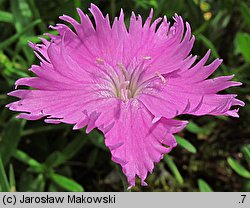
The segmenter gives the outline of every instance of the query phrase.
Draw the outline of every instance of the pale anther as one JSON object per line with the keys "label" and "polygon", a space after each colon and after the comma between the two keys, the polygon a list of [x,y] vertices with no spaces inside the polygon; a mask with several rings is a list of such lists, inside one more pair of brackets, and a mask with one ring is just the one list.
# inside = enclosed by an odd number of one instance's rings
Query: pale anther
{"label": "pale anther", "polygon": [[162,76],[163,75],[158,72],[156,72],[156,74],[161,80],[164,84],[166,83],[166,79]]}
{"label": "pale anther", "polygon": [[148,56],[143,56],[143,59],[147,60],[151,60],[152,57]]}
{"label": "pale anther", "polygon": [[101,65],[104,65],[105,61],[104,60],[100,58],[96,58],[96,62]]}

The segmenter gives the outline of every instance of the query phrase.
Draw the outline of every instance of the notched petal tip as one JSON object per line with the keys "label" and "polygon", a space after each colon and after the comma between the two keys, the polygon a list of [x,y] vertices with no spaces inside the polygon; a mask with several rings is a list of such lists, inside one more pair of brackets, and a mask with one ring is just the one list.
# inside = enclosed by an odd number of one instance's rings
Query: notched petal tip
{"label": "notched petal tip", "polygon": [[34,51],[36,47],[36,44],[28,40],[28,44]]}
{"label": "notched petal tip", "polygon": [[246,104],[242,101],[238,99],[234,98],[233,101],[232,105],[236,106],[237,105],[244,107],[245,105]]}
{"label": "notched petal tip", "polygon": [[239,108],[236,109],[227,111],[225,114],[226,115],[231,116],[237,118],[239,118],[239,113],[238,115]]}
{"label": "notched petal tip", "polygon": [[148,184],[143,180],[141,180],[141,185],[143,186],[147,186]]}
{"label": "notched petal tip", "polygon": [[91,3],[90,6],[89,11],[93,14],[94,18],[96,16],[100,16],[98,17],[104,18],[104,17],[100,9],[93,3]]}
{"label": "notched petal tip", "polygon": [[[76,8],[77,11],[79,15],[79,17],[81,13],[82,15],[83,13],[83,12],[80,8]],[[80,13],[80,14],[79,14],[79,13]]]}
{"label": "notched petal tip", "polygon": [[9,96],[20,98],[24,98],[22,97],[26,95],[26,91],[24,90],[14,90],[16,91],[12,91],[6,94]]}
{"label": "notched petal tip", "polygon": [[155,116],[152,121],[152,124],[157,123],[161,118],[161,116]]}
{"label": "notched petal tip", "polygon": [[88,123],[88,119],[87,116],[83,116],[73,127],[73,130],[78,130],[85,127]]}
{"label": "notched petal tip", "polygon": [[112,151],[119,148],[120,147],[125,143],[121,142],[119,143],[118,143],[114,145],[110,145],[109,147],[110,151]]}

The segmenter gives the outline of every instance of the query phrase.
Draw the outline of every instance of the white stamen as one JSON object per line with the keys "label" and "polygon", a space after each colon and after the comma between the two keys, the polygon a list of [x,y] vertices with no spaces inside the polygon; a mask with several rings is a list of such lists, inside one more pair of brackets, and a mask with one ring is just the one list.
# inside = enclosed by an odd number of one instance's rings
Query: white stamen
{"label": "white stamen", "polygon": [[125,66],[121,63],[117,63],[117,65],[122,71],[126,71],[126,70]]}
{"label": "white stamen", "polygon": [[96,62],[101,65],[104,65],[105,61],[104,60],[100,58],[96,58]]}
{"label": "white stamen", "polygon": [[151,60],[153,58],[149,56],[143,56],[143,59],[147,60]]}
{"label": "white stamen", "polygon": [[166,83],[166,79],[158,72],[156,72],[156,74],[161,80],[164,84]]}
{"label": "white stamen", "polygon": [[130,96],[130,90],[128,89],[128,85],[131,83],[128,81],[123,81],[125,82],[121,83],[120,88],[121,95],[121,99],[124,101],[128,101]]}
{"label": "white stamen", "polygon": [[128,100],[128,96],[127,91],[126,89],[121,89],[121,98],[123,101],[127,101]]}
{"label": "white stamen", "polygon": [[120,69],[122,73],[126,78],[127,75],[127,71],[125,67],[122,63],[117,63],[117,65]]}

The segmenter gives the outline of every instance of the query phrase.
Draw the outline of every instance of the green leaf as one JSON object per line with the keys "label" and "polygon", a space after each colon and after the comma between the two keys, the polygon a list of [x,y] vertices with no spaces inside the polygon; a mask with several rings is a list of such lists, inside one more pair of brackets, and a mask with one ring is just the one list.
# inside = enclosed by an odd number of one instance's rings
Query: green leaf
{"label": "green leaf", "polygon": [[244,145],[241,150],[244,155],[245,158],[248,163],[249,167],[250,165],[250,144],[246,144],[248,145]]}
{"label": "green leaf", "polygon": [[239,175],[246,178],[250,179],[250,172],[246,169],[234,159],[230,157],[228,157],[227,160],[228,163],[235,172]]}
{"label": "green leaf", "polygon": [[165,163],[167,164],[171,171],[174,175],[177,181],[180,185],[182,185],[184,181],[178,169],[173,160],[169,155],[165,155],[164,158]]}
{"label": "green leaf", "polygon": [[186,129],[192,133],[196,134],[200,134],[204,132],[204,129],[200,127],[196,124],[194,122],[190,121],[186,127]]}
{"label": "green leaf", "polygon": [[200,192],[213,192],[213,191],[209,184],[202,179],[198,179],[198,185]]}
{"label": "green leaf", "polygon": [[241,2],[240,9],[241,14],[243,17],[246,23],[250,26],[250,10],[248,6],[245,2]]}
{"label": "green leaf", "polygon": [[6,174],[5,170],[3,165],[1,155],[0,157],[0,191],[3,192],[8,192],[10,191],[10,187]]}
{"label": "green leaf", "polygon": [[44,166],[40,163],[34,159],[29,156],[29,155],[24,152],[20,150],[18,150],[14,153],[14,157],[19,160],[28,165],[34,170],[38,172],[42,172],[44,170]]}
{"label": "green leaf", "polygon": [[58,187],[55,183],[51,183],[50,185],[49,183],[48,192],[56,192],[60,191],[60,187]]}
{"label": "green leaf", "polygon": [[74,138],[72,142],[70,143],[62,150],[62,154],[65,155],[65,156],[67,160],[71,158],[77,154],[80,150],[86,143],[88,140],[88,136],[85,136],[85,139],[83,135],[80,135],[75,138]]}
{"label": "green leaf", "polygon": [[83,192],[84,190],[82,186],[73,180],[61,175],[53,173],[52,175],[51,173],[50,179],[62,188],[68,191],[77,192]]}
{"label": "green leaf", "polygon": [[104,138],[102,134],[100,134],[97,130],[93,130],[95,131],[92,131],[89,135],[91,143],[103,150],[108,151],[108,149],[105,145],[104,142]]}
{"label": "green leaf", "polygon": [[199,34],[198,36],[197,34],[197,39],[202,41],[207,47],[211,49],[211,52],[212,54],[215,58],[219,58],[220,57],[216,49],[216,48],[211,41],[201,34]]}
{"label": "green leaf", "polygon": [[38,176],[34,179],[30,185],[29,190],[29,191],[36,192],[43,192],[45,187],[45,178],[43,174],[38,174]]}
{"label": "green leaf", "polygon": [[14,170],[12,164],[10,164],[9,175],[9,180],[10,190],[11,192],[15,192],[16,190],[16,186],[15,177]]}
{"label": "green leaf", "polygon": [[39,19],[37,20],[36,20],[29,24],[29,25],[25,27],[19,32],[9,38],[4,41],[0,43],[0,50],[2,50],[9,46],[10,45],[15,42],[27,31],[35,26],[41,22],[41,20]]}
{"label": "green leaf", "polygon": [[177,135],[175,137],[177,141],[177,142],[180,146],[184,148],[188,151],[194,154],[197,152],[196,148],[187,140]]}
{"label": "green leaf", "polygon": [[32,17],[32,14],[28,4],[26,0],[22,0],[16,1],[17,0],[12,0],[10,1],[11,5],[11,10],[14,17],[15,22],[15,26],[17,30],[17,31],[21,31],[24,25],[28,25],[31,21]]}
{"label": "green leaf", "polygon": [[246,61],[250,63],[250,35],[246,33],[237,33],[236,38],[236,44],[240,52],[243,56]]}
{"label": "green leaf", "polygon": [[[27,0],[27,2],[33,15],[34,19],[41,19],[39,9],[41,8],[37,7],[36,2],[35,0]],[[41,31],[41,32],[45,32],[47,29],[46,24],[43,22],[41,22],[38,26]],[[81,8],[80,6],[79,8]]]}
{"label": "green leaf", "polygon": [[11,13],[4,11],[0,11],[0,22],[14,23],[13,22],[13,15]]}
{"label": "green leaf", "polygon": [[242,191],[245,192],[250,192],[250,180],[245,180],[243,184]]}
{"label": "green leaf", "polygon": [[[9,58],[3,51],[0,51],[0,67],[2,70],[2,74],[5,79],[10,86],[13,86],[14,83],[18,78],[23,77],[27,77],[28,75],[27,73],[23,71],[26,65],[25,63],[20,63],[23,61],[19,60],[18,66],[17,63],[12,59],[11,61]],[[19,54],[17,57],[21,57]],[[3,120],[2,117],[1,119]],[[14,58],[14,55],[13,56]]]}
{"label": "green leaf", "polygon": [[67,157],[65,155],[58,151],[56,151],[54,152],[48,156],[44,164],[48,167],[55,167],[61,164],[66,160],[67,160]]}
{"label": "green leaf", "polygon": [[21,133],[23,129],[25,122],[25,120],[18,119],[16,118],[12,118],[4,129],[1,137],[0,144],[0,153],[4,164],[7,164],[10,158],[14,153],[15,152],[18,145],[21,137]]}
{"label": "green leaf", "polygon": [[48,167],[55,167],[60,165],[66,161],[70,159],[77,154],[86,143],[88,136],[87,138],[83,138],[83,136],[81,135],[73,139],[73,141],[66,146],[62,151],[62,152],[57,151],[52,153],[53,154],[49,155],[45,162],[45,165]]}
{"label": "green leaf", "polygon": [[25,169],[26,170],[21,171],[17,182],[18,182],[18,184],[19,190],[17,191],[21,191],[26,192],[31,190],[31,185],[33,182],[35,178],[33,173],[30,172]]}
{"label": "green leaf", "polygon": [[203,33],[204,33],[204,32],[207,28],[208,27],[210,22],[208,21],[205,22],[192,33],[195,35],[195,36],[200,34]]}
{"label": "green leaf", "polygon": [[[31,24],[34,14],[33,14],[29,4],[27,0],[21,0],[15,1],[17,0],[11,0],[10,2],[11,6],[11,10],[14,18],[14,22],[16,30],[19,34],[22,31],[24,27]],[[27,59],[30,64],[32,63],[34,59],[34,54],[33,56],[32,49],[27,45],[21,48],[23,51]],[[32,27],[31,27],[27,30],[26,30],[20,38],[20,41],[23,37],[27,36],[31,36],[35,34],[34,32],[34,28]],[[41,23],[42,21],[38,22]]]}

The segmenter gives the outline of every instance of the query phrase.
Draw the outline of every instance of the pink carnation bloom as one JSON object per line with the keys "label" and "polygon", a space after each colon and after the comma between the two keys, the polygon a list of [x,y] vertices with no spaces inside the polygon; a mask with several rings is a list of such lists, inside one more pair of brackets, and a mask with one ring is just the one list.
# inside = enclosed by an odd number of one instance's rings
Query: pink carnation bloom
{"label": "pink carnation bloom", "polygon": [[178,132],[186,126],[187,121],[174,120],[173,118],[181,114],[204,115],[224,115],[238,117],[238,109],[231,109],[232,106],[238,105],[243,106],[243,102],[235,98],[235,94],[216,94],[220,91],[232,86],[238,86],[242,84],[231,80],[234,76],[222,76],[210,79],[207,78],[221,65],[222,60],[216,59],[210,65],[205,65],[210,55],[210,50],[198,63],[194,64],[197,56],[189,55],[194,43],[195,38],[191,34],[190,24],[184,22],[180,16],[174,15],[175,23],[171,26],[166,17],[157,19],[151,23],[153,12],[152,10],[144,24],[140,15],[132,14],[128,31],[124,22],[124,14],[121,9],[119,18],[115,18],[111,27],[108,15],[104,17],[98,7],[92,4],[90,10],[95,20],[95,27],[88,16],[78,9],[81,22],[79,23],[69,16],[63,15],[61,19],[73,25],[75,32],[63,24],[58,24],[52,28],[60,32],[57,36],[49,34],[51,42],[41,38],[43,44],[36,44],[30,43],[40,61],[40,65],[33,65],[30,70],[37,75],[36,77],[22,78],[16,81],[16,87],[22,85],[29,86],[36,89],[23,90],[19,89],[8,94],[20,98],[20,100],[6,105],[10,110],[22,112],[18,117],[30,120],[35,120],[45,117],[45,122],[56,124],[61,123],[74,124],[73,129],[79,129],[87,126],[86,132],[89,133],[92,129],[97,128],[105,134],[105,143],[111,152],[113,161],[120,164],[124,173],[127,177],[130,186],[135,186],[135,176],[140,177],[142,185],[146,185],[145,180],[148,172],[152,172],[155,162],[159,162],[165,154],[171,151],[177,144],[173,134]]}

